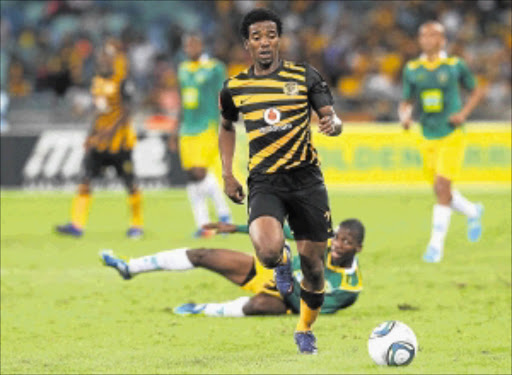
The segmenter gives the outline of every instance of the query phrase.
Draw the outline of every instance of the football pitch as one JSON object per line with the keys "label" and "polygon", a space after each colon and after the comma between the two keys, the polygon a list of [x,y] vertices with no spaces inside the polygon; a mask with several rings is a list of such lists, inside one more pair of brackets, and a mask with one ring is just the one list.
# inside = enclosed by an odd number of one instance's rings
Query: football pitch
{"label": "football pitch", "polygon": [[[234,299],[247,293],[219,276],[204,270],[194,270],[182,273],[158,272],[140,275],[129,281],[122,280],[115,271],[100,264],[97,251],[106,247],[131,257],[182,247],[207,247],[236,249],[253,253],[250,238],[242,234],[206,239],[192,239],[193,220],[185,190],[151,191],[144,194],[145,237],[137,241],[126,239],[128,211],[124,192],[99,192],[94,195],[88,229],[81,239],[64,238],[53,233],[53,226],[68,220],[71,198],[71,193],[1,192],[1,373],[104,373],[108,374],[163,373],[259,373],[511,373],[511,192],[509,187],[488,189],[465,187],[460,189],[470,200],[483,202],[485,206],[483,239],[474,245],[466,240],[466,218],[454,213],[446,242],[444,260],[439,264],[425,264],[420,259],[429,239],[433,196],[429,188],[375,189],[340,188],[330,190],[333,224],[350,217],[357,217],[365,224],[367,232],[363,250],[359,257],[364,289],[355,305],[334,315],[320,317],[315,326],[319,351],[318,356],[300,356],[292,339],[297,316],[235,318],[183,317],[172,314],[172,308],[186,302],[220,302]],[[419,341],[419,354],[407,368],[385,368],[374,365],[367,352],[367,339],[372,329],[384,320],[401,320],[413,329]],[[245,206],[232,205],[235,221],[246,222]]]}

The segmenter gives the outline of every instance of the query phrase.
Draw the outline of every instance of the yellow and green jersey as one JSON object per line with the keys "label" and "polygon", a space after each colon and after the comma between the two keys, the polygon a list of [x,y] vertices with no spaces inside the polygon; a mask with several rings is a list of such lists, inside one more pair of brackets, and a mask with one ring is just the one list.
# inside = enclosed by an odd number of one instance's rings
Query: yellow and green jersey
{"label": "yellow and green jersey", "polygon": [[219,117],[218,96],[221,89],[226,78],[226,70],[224,64],[218,60],[211,58],[205,59],[202,58],[197,61],[186,61],[180,64],[178,71],[178,78],[181,92],[182,110],[182,119],[180,129],[180,134],[187,135],[195,135],[204,132],[210,127],[218,128]]}
{"label": "yellow and green jersey", "polygon": [[429,61],[423,56],[417,59],[409,61],[406,65],[403,72],[403,100],[411,99],[419,103],[420,119],[424,137],[428,139],[439,139],[449,134],[455,129],[448,120],[451,115],[460,111],[462,107],[460,95],[459,84],[468,90],[473,90],[475,86],[475,79],[467,65],[461,58],[453,56],[449,57],[443,52],[435,61]]}
{"label": "yellow and green jersey", "polygon": [[[358,297],[359,293],[362,289],[362,278],[358,262],[357,256],[355,256],[350,268],[339,267],[332,264],[330,247],[326,253],[326,258],[324,271],[325,289],[324,301],[320,311],[323,314],[333,313],[354,303]],[[299,311],[300,305],[300,284],[303,278],[300,262],[300,257],[294,256],[292,263],[294,284],[293,293],[284,299],[295,311]]]}

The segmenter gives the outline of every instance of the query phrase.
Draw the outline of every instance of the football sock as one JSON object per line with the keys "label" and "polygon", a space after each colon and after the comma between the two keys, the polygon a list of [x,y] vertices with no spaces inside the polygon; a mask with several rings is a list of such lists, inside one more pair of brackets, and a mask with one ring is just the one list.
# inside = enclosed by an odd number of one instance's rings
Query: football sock
{"label": "football sock", "polygon": [[204,182],[207,188],[208,194],[212,199],[217,213],[218,217],[222,217],[222,216],[226,217],[231,215],[229,207],[225,199],[224,200],[224,195],[217,181],[217,180],[213,174],[209,172],[205,178]]}
{"label": "football sock", "polygon": [[190,203],[192,208],[193,214],[197,228],[201,228],[201,227],[209,222],[208,206],[206,200],[207,191],[206,187],[205,180],[198,182],[189,182],[186,187]]}
{"label": "football sock", "polygon": [[432,229],[431,236],[429,244],[430,245],[442,251],[444,247],[444,241],[449,227],[452,210],[449,206],[437,204],[435,204],[433,210],[432,225]]}
{"label": "football sock", "polygon": [[140,273],[160,270],[175,271],[182,271],[192,269],[194,268],[187,255],[187,248],[179,248],[181,249],[169,250],[138,258],[130,259],[128,263],[129,270],[132,275]]}
{"label": "football sock", "polygon": [[81,194],[79,193],[74,196],[72,203],[71,214],[71,220],[72,224],[81,229],[84,227],[87,221],[91,199],[91,194]]}
{"label": "football sock", "polygon": [[136,193],[128,195],[128,203],[130,210],[131,215],[130,224],[131,227],[143,227],[142,208],[142,195],[140,191],[134,192]]}
{"label": "football sock", "polygon": [[474,218],[478,216],[478,211],[476,205],[465,198],[460,192],[456,190],[452,190],[452,195],[451,208],[456,211],[463,214],[469,218]]}
{"label": "football sock", "polygon": [[300,314],[299,321],[296,328],[296,331],[301,332],[310,331],[313,324],[316,320],[320,312],[321,306],[323,302],[324,298],[324,290],[317,292],[312,292],[305,289],[301,283],[301,288],[300,293],[301,297],[300,302]]}
{"label": "football sock", "polygon": [[244,317],[245,313],[243,312],[243,308],[246,303],[250,300],[250,297],[246,296],[234,300],[223,303],[206,303],[203,312],[206,316],[219,317]]}

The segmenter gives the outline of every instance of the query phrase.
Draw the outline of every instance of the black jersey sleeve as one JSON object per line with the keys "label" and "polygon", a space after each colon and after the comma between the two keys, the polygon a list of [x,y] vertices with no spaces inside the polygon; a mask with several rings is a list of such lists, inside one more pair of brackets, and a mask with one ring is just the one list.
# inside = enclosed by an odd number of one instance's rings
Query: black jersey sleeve
{"label": "black jersey sleeve", "polygon": [[321,108],[325,106],[333,105],[334,101],[330,89],[325,81],[318,71],[315,68],[308,64],[305,64],[306,68],[306,81],[308,92],[308,99],[314,110],[317,111]]}
{"label": "black jersey sleeve", "polygon": [[219,95],[219,100],[220,110],[223,117],[228,120],[233,121],[238,121],[239,109],[235,105],[233,101],[232,95],[227,87],[227,81],[225,81],[222,89]]}

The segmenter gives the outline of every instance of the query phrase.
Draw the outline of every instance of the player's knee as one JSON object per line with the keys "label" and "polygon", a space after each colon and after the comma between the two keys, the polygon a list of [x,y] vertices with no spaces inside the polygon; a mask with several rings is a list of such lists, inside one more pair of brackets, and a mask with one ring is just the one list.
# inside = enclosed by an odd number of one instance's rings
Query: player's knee
{"label": "player's knee", "polygon": [[282,250],[283,246],[273,246],[263,246],[256,249],[257,256],[261,263],[267,268],[274,268],[281,263],[282,255]]}
{"label": "player's knee", "polygon": [[251,233],[251,238],[257,254],[258,258],[263,265],[268,268],[273,268],[280,264],[282,256],[282,250],[284,246],[284,238],[277,236],[271,236],[261,230],[260,232]]}
{"label": "player's knee", "polygon": [[321,307],[323,303],[324,299],[324,295],[323,291],[322,293],[311,292],[301,288],[300,294],[301,298],[306,304],[309,308],[315,310]]}
{"label": "player's knee", "polygon": [[193,168],[187,171],[188,180],[191,182],[199,182],[203,180],[206,177],[207,171],[205,168]]}
{"label": "player's knee", "polygon": [[199,248],[195,249],[191,249],[187,250],[187,255],[191,263],[196,267],[200,267],[205,264],[211,252],[211,250],[210,249],[202,248]]}

